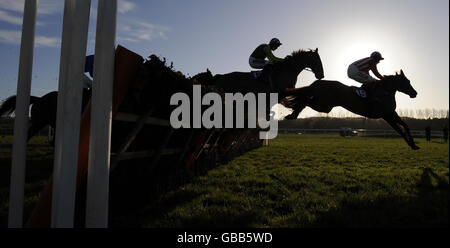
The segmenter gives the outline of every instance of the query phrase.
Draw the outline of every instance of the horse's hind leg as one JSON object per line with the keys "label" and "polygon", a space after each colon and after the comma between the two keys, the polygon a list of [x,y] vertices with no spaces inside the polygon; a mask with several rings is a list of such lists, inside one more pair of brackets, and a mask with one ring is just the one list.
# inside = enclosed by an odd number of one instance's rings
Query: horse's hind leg
{"label": "horse's hind leg", "polygon": [[301,112],[306,106],[309,106],[309,102],[312,100],[313,96],[312,94],[313,92],[310,86],[306,87],[304,87],[299,89],[295,89],[291,91],[295,94],[293,94],[295,98],[292,102],[294,103],[292,108],[293,112],[285,117],[285,119],[290,120],[298,119],[297,118],[298,116]]}

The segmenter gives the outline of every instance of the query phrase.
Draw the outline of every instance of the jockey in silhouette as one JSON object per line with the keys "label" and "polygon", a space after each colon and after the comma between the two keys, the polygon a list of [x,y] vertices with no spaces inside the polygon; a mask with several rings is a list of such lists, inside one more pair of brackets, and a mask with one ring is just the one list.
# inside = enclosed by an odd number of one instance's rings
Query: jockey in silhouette
{"label": "jockey in silhouette", "polygon": [[277,49],[281,44],[278,38],[274,38],[267,44],[262,44],[257,47],[249,57],[249,63],[252,68],[257,69],[264,69],[254,74],[255,78],[259,79],[265,83],[267,83],[272,89],[271,74],[271,70],[273,63],[277,63],[285,60],[277,57],[273,55],[272,51]]}
{"label": "jockey in silhouette", "polygon": [[362,84],[363,84],[363,88],[367,91],[371,91],[374,89],[377,79],[373,78],[369,73],[371,70],[375,76],[379,79],[383,79],[383,76],[378,72],[377,65],[380,61],[384,59],[379,52],[375,51],[368,57],[358,60],[354,62],[349,66],[347,71],[348,77]]}
{"label": "jockey in silhouette", "polygon": [[[284,60],[273,55],[272,51],[277,49],[280,45],[282,45],[278,38],[274,38],[268,43],[270,44],[262,44],[257,47],[250,56],[249,59],[249,63],[252,68],[257,69],[263,69],[265,65],[266,65],[283,61]],[[265,59],[267,58],[268,60]]]}

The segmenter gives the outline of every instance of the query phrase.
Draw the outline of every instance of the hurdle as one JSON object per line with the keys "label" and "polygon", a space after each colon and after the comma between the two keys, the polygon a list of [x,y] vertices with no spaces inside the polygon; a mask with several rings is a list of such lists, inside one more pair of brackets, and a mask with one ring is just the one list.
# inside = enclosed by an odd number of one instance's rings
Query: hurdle
{"label": "hurdle", "polygon": [[[42,197],[51,199],[51,227],[73,227],[78,164],[80,163],[79,144],[86,141],[80,138],[80,134],[82,82],[86,52],[91,0],[65,0],[59,77],[59,88],[57,114],[57,128],[55,134],[55,150],[53,180],[47,187],[47,191],[53,194]],[[88,212],[86,224],[90,227],[106,227],[105,210],[107,216],[107,204],[108,194],[110,126],[113,84],[114,50],[117,8],[117,0],[99,0],[97,18],[96,44],[95,51],[96,56],[94,85],[93,90],[93,99],[95,103],[92,109],[94,117],[89,125],[95,127],[102,126],[102,132],[92,132],[90,166]],[[27,108],[30,96],[31,78],[37,7],[37,0],[26,0],[24,8],[18,84],[17,91],[18,100],[15,121],[12,160],[10,195],[10,203],[8,217],[8,227],[18,228],[23,226],[23,206],[26,151],[26,133],[28,112]],[[86,126],[90,118],[84,118],[82,124]],[[89,136],[83,133],[87,138],[88,145],[83,146],[86,150],[89,146]],[[88,157],[85,151],[81,151],[83,156]]]}

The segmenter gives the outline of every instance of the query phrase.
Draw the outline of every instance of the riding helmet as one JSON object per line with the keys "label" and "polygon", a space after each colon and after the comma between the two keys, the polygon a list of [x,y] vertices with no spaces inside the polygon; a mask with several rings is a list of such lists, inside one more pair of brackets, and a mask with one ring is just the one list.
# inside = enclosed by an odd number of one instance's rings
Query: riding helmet
{"label": "riding helmet", "polygon": [[382,60],[384,59],[381,54],[380,52],[376,51],[374,51],[371,55],[370,57],[374,59]]}
{"label": "riding helmet", "polygon": [[269,44],[274,45],[278,45],[278,46],[283,44],[278,40],[280,39],[274,38],[272,39],[271,39]]}

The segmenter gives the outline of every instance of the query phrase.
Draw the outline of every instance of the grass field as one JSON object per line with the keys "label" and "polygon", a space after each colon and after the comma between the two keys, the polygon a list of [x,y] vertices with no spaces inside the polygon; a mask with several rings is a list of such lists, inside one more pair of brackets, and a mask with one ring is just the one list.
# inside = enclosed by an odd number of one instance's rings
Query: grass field
{"label": "grass field", "polygon": [[[24,214],[25,219],[28,217],[32,210],[38,199],[38,195],[47,183],[48,179],[52,172],[53,164],[53,148],[47,143],[47,137],[35,137],[28,143],[27,150],[26,182],[25,189]],[[7,216],[9,196],[9,190],[11,167],[12,136],[0,137],[0,227],[7,227]]]}
{"label": "grass field", "polygon": [[[212,170],[206,175],[195,179],[191,182],[165,194],[156,201],[151,201],[143,207],[122,216],[114,216],[110,222],[111,226],[168,227],[436,227],[449,226],[449,145],[437,139],[427,142],[423,139],[418,139],[420,150],[414,152],[399,138],[373,138],[351,137],[344,138],[337,135],[290,135],[281,135],[270,143],[270,147],[263,147],[252,151]],[[28,162],[25,217],[37,200],[37,195],[51,172],[51,149],[47,146],[38,146],[44,141],[35,139],[30,146]],[[0,188],[0,226],[6,226],[10,159],[10,141],[8,137],[1,140],[0,151],[0,169],[2,178]]]}

